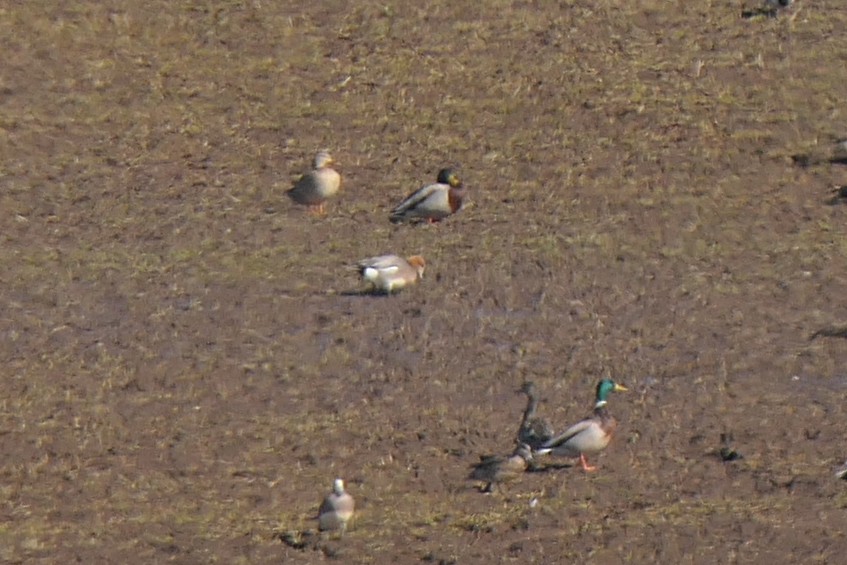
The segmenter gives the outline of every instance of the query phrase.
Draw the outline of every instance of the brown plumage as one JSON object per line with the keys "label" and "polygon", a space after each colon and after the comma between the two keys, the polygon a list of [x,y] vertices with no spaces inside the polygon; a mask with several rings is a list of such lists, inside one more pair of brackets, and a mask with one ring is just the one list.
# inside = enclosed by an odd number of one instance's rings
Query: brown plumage
{"label": "brown plumage", "polygon": [[538,404],[537,390],[533,382],[526,381],[518,391],[527,395],[527,403],[517,435],[517,442],[526,444],[533,450],[541,448],[543,444],[553,438],[555,433],[554,430],[547,420],[536,416]]}
{"label": "brown plumage", "polygon": [[492,492],[495,484],[499,484],[512,481],[526,471],[528,463],[532,461],[532,453],[530,447],[525,444],[520,444],[510,457],[494,456],[484,458],[474,466],[469,478],[471,479],[486,482],[483,492]]}

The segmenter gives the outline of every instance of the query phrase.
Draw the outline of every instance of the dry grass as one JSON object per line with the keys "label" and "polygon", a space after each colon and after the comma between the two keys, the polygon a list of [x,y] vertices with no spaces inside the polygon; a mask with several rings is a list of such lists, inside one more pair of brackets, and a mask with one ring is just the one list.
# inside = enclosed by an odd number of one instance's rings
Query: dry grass
{"label": "dry grass", "polygon": [[[826,166],[793,168],[790,155],[819,149],[844,132],[844,13],[836,1],[799,2],[794,16],[743,20],[734,1],[681,4],[592,0],[540,7],[519,2],[398,4],[149,3],[142,7],[86,2],[46,11],[26,3],[0,8],[0,43],[7,58],[0,79],[0,246],[4,383],[1,406],[2,561],[216,562],[313,561],[318,552],[344,562],[543,560],[693,562],[834,562],[846,547],[838,528],[847,502],[830,469],[843,460],[844,349],[840,340],[806,340],[817,329],[847,319],[841,302],[847,254],[840,232],[844,207],[824,205],[843,172]],[[547,394],[543,409],[561,426],[583,414],[597,376],[619,375],[635,393],[613,401],[623,429],[596,477],[569,470],[527,475],[504,495],[481,496],[466,479],[467,469],[480,453],[508,451],[522,403],[512,390],[528,376]],[[440,226],[391,226],[386,210],[446,164],[459,164],[472,198],[468,208]],[[379,252],[423,253],[428,272],[421,286],[386,300],[347,294],[361,286],[344,264]],[[351,534],[301,551],[282,544],[279,533],[313,529],[311,514],[335,475],[345,477],[361,506]],[[281,195],[319,147],[332,148],[345,179],[344,193],[319,220],[290,207]],[[726,466],[713,456],[717,436],[731,429],[746,459]]]}

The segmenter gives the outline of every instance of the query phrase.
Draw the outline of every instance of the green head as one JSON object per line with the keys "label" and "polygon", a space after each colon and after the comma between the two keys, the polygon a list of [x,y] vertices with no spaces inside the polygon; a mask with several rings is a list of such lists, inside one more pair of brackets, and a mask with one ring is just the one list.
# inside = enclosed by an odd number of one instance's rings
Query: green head
{"label": "green head", "polygon": [[595,406],[598,407],[602,406],[606,404],[608,395],[612,392],[623,392],[628,390],[627,388],[614,382],[612,379],[603,379],[598,383],[596,393],[596,402]]}
{"label": "green head", "polygon": [[462,183],[459,177],[453,170],[448,168],[440,169],[437,179],[437,183],[446,184],[454,188],[461,187]]}

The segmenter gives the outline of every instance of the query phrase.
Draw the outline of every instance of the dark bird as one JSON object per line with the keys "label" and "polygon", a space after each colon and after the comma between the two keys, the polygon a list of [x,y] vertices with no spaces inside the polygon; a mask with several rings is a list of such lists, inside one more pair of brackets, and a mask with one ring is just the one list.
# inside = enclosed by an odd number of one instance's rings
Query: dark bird
{"label": "dark bird", "polygon": [[482,492],[493,492],[494,485],[513,481],[519,476],[526,471],[528,465],[532,460],[532,452],[529,446],[525,444],[519,444],[511,456],[492,456],[484,458],[474,466],[469,478],[487,483]]}
{"label": "dark bird", "polygon": [[743,456],[732,447],[733,437],[731,433],[721,433],[720,437],[721,447],[718,453],[723,462],[730,462],[743,459]]}
{"label": "dark bird", "polygon": [[847,165],[847,138],[836,140],[832,146],[828,149],[813,148],[810,152],[796,154],[791,157],[794,163],[799,166],[805,168],[815,165],[826,163],[842,165]]}
{"label": "dark bird", "polygon": [[774,17],[778,16],[780,12],[791,7],[793,0],[765,0],[764,4],[756,8],[744,10],[742,12],[742,18],[752,18],[757,16],[770,17]]}
{"label": "dark bird", "polygon": [[828,337],[847,338],[847,325],[834,325],[822,328],[814,332],[809,339],[811,341],[819,337]]}
{"label": "dark bird", "polygon": [[517,435],[517,442],[528,445],[533,450],[541,448],[542,445],[554,437],[554,430],[547,420],[540,417],[536,416],[537,409],[539,401],[537,395],[537,391],[534,383],[530,381],[526,381],[518,391],[527,395],[527,403]]}

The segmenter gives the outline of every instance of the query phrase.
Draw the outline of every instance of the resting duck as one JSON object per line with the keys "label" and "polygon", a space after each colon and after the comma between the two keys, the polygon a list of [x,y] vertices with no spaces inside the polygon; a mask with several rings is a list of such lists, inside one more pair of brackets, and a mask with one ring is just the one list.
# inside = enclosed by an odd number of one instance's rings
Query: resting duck
{"label": "resting duck", "polygon": [[461,209],[465,191],[459,176],[448,167],[439,171],[436,183],[425,186],[417,190],[405,198],[392,212],[390,218],[392,222],[400,222],[406,220],[423,220],[429,222],[437,222],[456,212]]}
{"label": "resting duck", "polygon": [[620,392],[629,390],[610,379],[604,379],[597,384],[595,407],[591,416],[573,425],[560,435],[545,442],[535,454],[542,454],[551,453],[555,455],[570,457],[579,457],[582,468],[586,471],[594,471],[597,467],[590,466],[586,459],[586,454],[599,453],[609,445],[617,425],[617,421],[606,409],[608,395],[612,392]]}
{"label": "resting duck", "polygon": [[336,195],[340,189],[341,179],[339,173],[330,167],[334,160],[328,151],[322,150],[317,153],[314,159],[314,169],[303,175],[286,194],[295,202],[302,205],[308,206],[312,213],[323,214],[326,200]]}
{"label": "resting duck", "polygon": [[536,388],[533,382],[526,381],[518,391],[527,395],[527,405],[518,431],[517,438],[518,442],[527,445],[532,449],[539,449],[545,443],[554,437],[555,432],[547,420],[536,416],[538,401]]}
{"label": "resting duck", "polygon": [[370,282],[375,291],[380,291],[390,294],[394,291],[415,283],[422,278],[425,268],[425,259],[421,256],[415,255],[405,259],[396,255],[383,255],[362,260],[357,263],[357,267],[363,279]]}
{"label": "resting duck", "polygon": [[324,499],[318,513],[319,527],[320,531],[339,530],[343,536],[346,529],[347,524],[354,512],[355,504],[353,497],[345,491],[343,480],[339,478],[334,481],[332,492]]}
{"label": "resting duck", "polygon": [[521,475],[527,468],[528,463],[532,461],[532,452],[529,446],[525,444],[519,444],[512,455],[507,457],[499,456],[486,457],[473,466],[473,470],[469,476],[470,479],[486,482],[483,492],[493,492],[494,485],[511,481]]}

